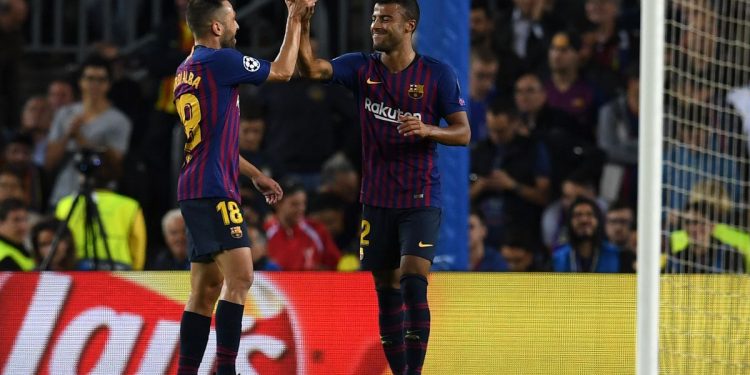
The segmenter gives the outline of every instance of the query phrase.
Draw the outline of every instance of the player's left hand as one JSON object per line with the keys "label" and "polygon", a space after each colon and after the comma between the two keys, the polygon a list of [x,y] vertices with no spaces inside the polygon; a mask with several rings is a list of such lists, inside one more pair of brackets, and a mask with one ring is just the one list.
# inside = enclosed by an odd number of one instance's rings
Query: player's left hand
{"label": "player's left hand", "polygon": [[264,196],[267,203],[271,205],[276,203],[283,198],[283,192],[280,186],[276,181],[269,177],[262,174],[251,179],[257,190],[261,192]]}
{"label": "player's left hand", "polygon": [[431,130],[430,126],[423,123],[419,118],[412,116],[403,116],[399,116],[400,125],[398,125],[397,129],[400,134],[404,136],[417,136],[421,138],[426,138],[431,134]]}

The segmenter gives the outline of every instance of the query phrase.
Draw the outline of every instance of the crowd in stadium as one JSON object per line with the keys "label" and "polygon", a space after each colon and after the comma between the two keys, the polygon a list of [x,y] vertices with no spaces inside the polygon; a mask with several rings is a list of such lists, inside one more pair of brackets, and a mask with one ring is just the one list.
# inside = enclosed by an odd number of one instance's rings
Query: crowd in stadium
{"label": "crowd in stadium", "polygon": [[[639,2],[630,0],[473,0],[470,15],[470,83],[463,93],[470,108],[471,141],[470,163],[469,271],[633,272],[636,268],[636,219],[639,119]],[[187,270],[185,224],[176,205],[176,179],[183,157],[184,134],[171,97],[175,69],[191,51],[193,39],[183,20],[186,1],[176,0],[173,14],[166,18],[154,41],[124,58],[115,43],[92,43],[91,52],[73,76],[60,76],[45,83],[46,91],[19,96],[17,71],[22,60],[28,8],[25,0],[0,1],[0,111],[3,136],[0,185],[0,270],[37,268],[58,238],[50,270],[99,269],[112,257],[115,269]],[[359,226],[360,138],[355,99],[343,88],[295,78],[288,84],[266,84],[257,90],[244,90],[241,100],[240,154],[283,185],[284,199],[270,208],[248,179],[241,179],[242,209],[248,224],[256,270],[357,270],[359,265]],[[747,165],[718,151],[707,156],[700,148],[746,155],[747,143],[733,141],[742,129],[719,129],[722,118],[693,104],[718,100],[716,92],[696,92],[676,79],[670,89],[682,94],[683,102],[667,103],[675,112],[692,113],[701,126],[667,125],[684,143],[666,145],[664,175],[682,185],[664,195],[669,232],[665,234],[664,248],[691,260],[691,269],[681,265],[679,255],[664,266],[671,272],[744,272],[750,259],[750,235],[738,227],[720,224],[747,201]],[[82,185],[91,188],[107,233],[109,256],[102,250],[100,233],[87,234],[82,225],[84,215],[71,215],[69,229],[62,226]],[[712,52],[711,40],[696,40],[671,36],[678,45],[697,51]],[[695,181],[684,166],[721,174],[727,178]],[[693,27],[714,30],[718,21],[708,16],[694,18]],[[710,70],[710,63],[696,58],[694,75],[701,77]],[[132,74],[133,59],[146,74]],[[97,244],[95,253],[84,250],[86,241]],[[9,254],[19,248],[33,260]],[[722,254],[707,255],[707,247]]]}

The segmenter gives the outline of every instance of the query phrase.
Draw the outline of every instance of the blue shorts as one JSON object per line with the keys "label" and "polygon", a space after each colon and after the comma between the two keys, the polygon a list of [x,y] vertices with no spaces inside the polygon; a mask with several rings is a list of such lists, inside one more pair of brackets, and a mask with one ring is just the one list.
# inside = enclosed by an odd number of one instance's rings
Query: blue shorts
{"label": "blue shorts", "polygon": [[360,251],[361,269],[366,270],[391,270],[399,268],[401,257],[405,255],[412,255],[433,261],[437,244],[441,219],[441,209],[436,207],[425,207],[400,209],[375,207],[367,205],[363,205],[361,226]]}
{"label": "blue shorts", "polygon": [[216,255],[223,251],[250,246],[247,229],[240,206],[235,201],[225,198],[204,198],[181,201],[178,203],[186,225],[188,258],[190,262],[207,263],[213,262]]}

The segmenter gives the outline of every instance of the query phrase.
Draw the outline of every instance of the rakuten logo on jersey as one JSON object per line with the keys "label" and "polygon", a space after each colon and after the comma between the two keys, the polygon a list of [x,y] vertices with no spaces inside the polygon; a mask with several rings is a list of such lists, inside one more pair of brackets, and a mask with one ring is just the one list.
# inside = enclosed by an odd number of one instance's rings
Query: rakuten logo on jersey
{"label": "rakuten logo on jersey", "polygon": [[[103,273],[58,274],[54,273],[26,274],[17,273],[0,283],[0,298],[8,318],[0,321],[0,364],[3,374],[164,374],[176,372],[179,341],[179,322],[182,312],[182,304],[138,284]],[[247,303],[252,307],[253,314],[243,316],[242,333],[237,360],[237,372],[244,374],[304,374],[301,336],[287,300],[270,281],[257,275]],[[215,357],[216,336],[212,328],[199,374],[212,374]]]}
{"label": "rakuten logo on jersey", "polygon": [[365,98],[365,109],[372,114],[377,119],[394,123],[400,123],[399,118],[401,116],[413,116],[417,118],[421,121],[422,117],[420,113],[415,113],[405,112],[399,109],[395,109],[390,107],[386,105],[382,102],[378,103],[373,103],[369,98]]}

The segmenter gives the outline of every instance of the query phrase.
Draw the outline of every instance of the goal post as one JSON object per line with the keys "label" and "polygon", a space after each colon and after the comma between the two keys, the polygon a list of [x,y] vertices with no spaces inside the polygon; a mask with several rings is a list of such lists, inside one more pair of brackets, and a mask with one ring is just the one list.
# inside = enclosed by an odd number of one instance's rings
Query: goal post
{"label": "goal post", "polygon": [[642,3],[639,192],[639,240],[637,334],[637,368],[639,374],[750,374],[750,256],[750,160],[748,156],[750,124],[750,0],[656,0]]}
{"label": "goal post", "polygon": [[639,145],[638,224],[638,248],[636,348],[636,367],[638,375],[658,375],[659,355],[658,349],[659,331],[660,252],[661,220],[661,187],[663,127],[664,62],[666,0],[653,0],[642,3],[641,16],[640,82]]}

